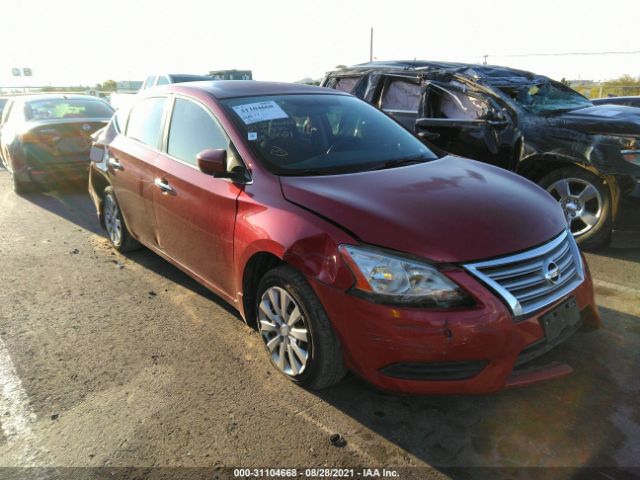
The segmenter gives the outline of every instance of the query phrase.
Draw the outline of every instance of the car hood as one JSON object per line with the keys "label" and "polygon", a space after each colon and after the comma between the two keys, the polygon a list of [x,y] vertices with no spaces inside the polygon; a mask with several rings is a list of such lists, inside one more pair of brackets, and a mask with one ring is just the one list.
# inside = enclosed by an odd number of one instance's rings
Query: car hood
{"label": "car hood", "polygon": [[594,105],[596,106],[570,111],[550,118],[550,123],[555,126],[574,129],[586,133],[601,134],[640,135],[640,108],[617,105]]}
{"label": "car hood", "polygon": [[546,242],[567,227],[560,207],[547,193],[536,185],[521,177],[493,166],[453,156],[448,156],[431,162],[397,168],[341,175],[306,177],[281,177],[282,190],[286,199],[324,217],[348,230],[362,242],[412,254],[439,262],[460,262],[490,258],[524,250]]}

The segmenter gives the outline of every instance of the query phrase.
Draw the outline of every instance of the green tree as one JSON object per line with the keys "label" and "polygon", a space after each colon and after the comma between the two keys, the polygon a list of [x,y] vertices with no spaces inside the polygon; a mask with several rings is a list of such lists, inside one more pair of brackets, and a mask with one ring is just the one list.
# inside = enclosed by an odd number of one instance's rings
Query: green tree
{"label": "green tree", "polygon": [[615,79],[606,81],[602,83],[602,96],[605,97],[611,95],[617,96],[640,95],[640,78],[636,78],[629,75],[623,75],[622,77]]}
{"label": "green tree", "polygon": [[106,80],[102,85],[102,90],[107,91],[116,91],[117,89],[117,82],[113,80]]}

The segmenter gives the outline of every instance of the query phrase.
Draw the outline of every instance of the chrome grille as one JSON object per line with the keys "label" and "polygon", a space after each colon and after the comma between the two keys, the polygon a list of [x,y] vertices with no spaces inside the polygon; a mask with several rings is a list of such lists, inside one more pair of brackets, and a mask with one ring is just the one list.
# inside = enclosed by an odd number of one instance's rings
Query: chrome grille
{"label": "chrome grille", "polygon": [[525,252],[492,260],[467,264],[463,266],[502,297],[510,308],[514,316],[526,315],[549,305],[571,292],[584,280],[584,271],[581,257],[573,236],[566,230],[548,243]]}

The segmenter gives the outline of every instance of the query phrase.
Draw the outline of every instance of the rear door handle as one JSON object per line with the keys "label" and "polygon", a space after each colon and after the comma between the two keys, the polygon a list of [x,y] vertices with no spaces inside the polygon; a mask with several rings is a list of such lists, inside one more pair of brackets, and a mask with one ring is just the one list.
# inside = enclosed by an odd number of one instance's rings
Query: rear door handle
{"label": "rear door handle", "polygon": [[119,162],[113,157],[109,157],[108,162],[109,166],[116,170],[123,170],[122,164]]}
{"label": "rear door handle", "polygon": [[156,178],[154,181],[154,185],[161,189],[164,192],[173,192],[173,188],[164,180],[160,178]]}

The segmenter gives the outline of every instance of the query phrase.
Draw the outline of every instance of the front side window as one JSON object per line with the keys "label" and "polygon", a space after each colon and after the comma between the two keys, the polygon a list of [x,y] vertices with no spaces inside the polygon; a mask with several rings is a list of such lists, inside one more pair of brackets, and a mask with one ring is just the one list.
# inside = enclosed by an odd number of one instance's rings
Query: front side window
{"label": "front side window", "polygon": [[167,153],[178,159],[195,166],[197,154],[206,149],[227,149],[229,142],[225,134],[216,122],[204,108],[190,101],[178,98],[175,102],[172,115],[167,148]]}
{"label": "front side window", "polygon": [[34,100],[30,101],[25,104],[25,116],[27,120],[57,119],[78,118],[110,118],[113,114],[113,110],[108,104],[101,100],[85,99],[48,99]]}
{"label": "front side window", "polygon": [[442,118],[456,120],[479,120],[488,118],[491,111],[490,105],[486,101],[458,90],[447,90],[437,87],[435,87],[429,96],[429,102],[431,105],[431,110],[433,118]]}
{"label": "front side window", "polygon": [[270,171],[278,175],[325,175],[391,168],[402,164],[432,160],[437,158],[424,144],[389,117],[368,103],[350,96],[329,94],[325,95],[290,95],[238,98],[228,99],[224,103],[252,149]]}
{"label": "front side window", "polygon": [[157,86],[169,84],[169,80],[164,76],[160,76],[158,79],[156,86],[157,84]]}
{"label": "front side window", "polygon": [[155,78],[155,76],[149,76],[146,80],[144,85],[143,88],[143,89],[147,89],[153,87]]}
{"label": "front side window", "polygon": [[386,87],[381,100],[381,109],[389,111],[397,111],[417,113],[419,106],[422,88],[419,84],[402,80],[391,80]]}
{"label": "front side window", "polygon": [[3,124],[7,122],[13,106],[15,102],[11,101],[9,101],[5,106],[3,110],[2,115],[0,120],[0,124]]}
{"label": "front side window", "polygon": [[160,140],[164,115],[164,110],[166,99],[165,97],[154,97],[145,99],[140,102],[132,108],[127,125],[126,135],[130,137],[154,148],[157,148]]}

